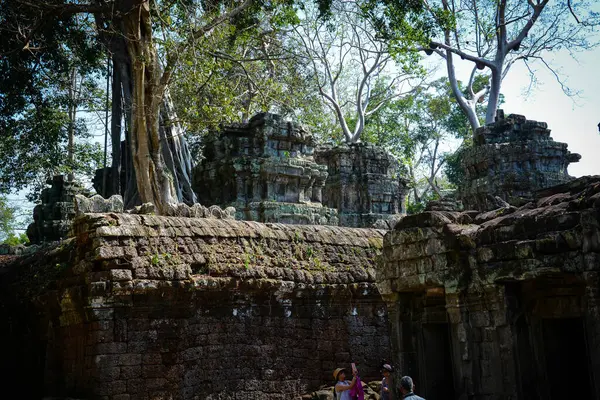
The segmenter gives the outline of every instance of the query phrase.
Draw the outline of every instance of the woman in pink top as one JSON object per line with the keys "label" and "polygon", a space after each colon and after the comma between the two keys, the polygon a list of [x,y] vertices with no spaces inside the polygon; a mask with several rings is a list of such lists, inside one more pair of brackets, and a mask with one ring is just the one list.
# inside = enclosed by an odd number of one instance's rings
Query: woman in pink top
{"label": "woman in pink top", "polygon": [[346,380],[345,368],[338,368],[334,371],[333,375],[336,381],[334,389],[335,400],[351,400],[350,394],[350,390],[355,386],[357,378],[355,373],[353,371],[353,378],[351,382]]}

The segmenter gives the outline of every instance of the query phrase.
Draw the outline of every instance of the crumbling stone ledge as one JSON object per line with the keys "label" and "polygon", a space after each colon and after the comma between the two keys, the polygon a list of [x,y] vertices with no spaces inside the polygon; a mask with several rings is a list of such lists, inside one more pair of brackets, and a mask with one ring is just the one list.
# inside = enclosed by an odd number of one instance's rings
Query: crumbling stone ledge
{"label": "crumbling stone ledge", "polygon": [[88,270],[99,264],[102,270],[128,270],[127,277],[145,280],[151,279],[195,282],[200,278],[229,277],[247,279],[262,279],[267,278],[307,284],[331,284],[374,283],[374,260],[382,244],[383,230],[340,228],[328,226],[293,226],[281,224],[263,224],[255,222],[191,218],[165,217],[151,215],[105,214],[88,214],[75,221],[74,229],[79,243],[92,246],[94,259],[76,267],[78,271]]}

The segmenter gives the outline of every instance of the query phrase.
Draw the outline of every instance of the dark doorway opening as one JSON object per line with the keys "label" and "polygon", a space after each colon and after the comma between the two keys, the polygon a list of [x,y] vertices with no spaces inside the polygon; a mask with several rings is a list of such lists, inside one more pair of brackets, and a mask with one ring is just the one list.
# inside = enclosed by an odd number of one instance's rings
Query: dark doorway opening
{"label": "dark doorway opening", "polygon": [[518,362],[518,369],[517,378],[519,382],[520,398],[530,400],[540,400],[544,397],[540,395],[538,386],[536,382],[536,372],[534,360],[533,350],[530,339],[530,328],[524,315],[520,315],[515,322],[514,326],[516,345],[516,354]]}
{"label": "dark doorway opening", "polygon": [[576,393],[579,399],[592,399],[592,391],[589,370],[583,319],[579,318],[562,318],[560,319],[544,319],[542,324],[548,386],[550,390],[550,399],[555,400],[569,398]]}
{"label": "dark doorway opening", "polygon": [[425,371],[424,382],[421,382],[421,386],[426,391],[419,390],[419,382],[415,383],[417,393],[424,393],[427,400],[440,400],[455,399],[455,393],[452,369],[452,351],[450,337],[449,327],[447,323],[431,323],[422,325],[423,339],[424,360],[423,370]]}

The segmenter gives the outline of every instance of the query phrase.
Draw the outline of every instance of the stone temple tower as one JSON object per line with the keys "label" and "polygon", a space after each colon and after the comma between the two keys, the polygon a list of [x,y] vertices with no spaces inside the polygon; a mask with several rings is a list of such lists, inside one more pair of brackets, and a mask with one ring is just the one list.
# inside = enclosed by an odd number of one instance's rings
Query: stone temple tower
{"label": "stone temple tower", "polygon": [[497,208],[498,198],[516,206],[522,205],[531,200],[535,191],[564,183],[573,179],[567,172],[567,168],[570,163],[579,161],[581,155],[567,151],[567,143],[556,142],[552,139],[546,123],[530,120],[521,115],[512,114],[505,117],[503,111],[499,110],[495,122],[479,128],[475,133],[473,146],[463,152],[461,164],[465,172],[465,182],[459,190],[459,195],[466,209],[487,210]]}
{"label": "stone temple tower", "polygon": [[327,177],[327,167],[316,163],[313,156],[315,144],[311,133],[303,125],[284,121],[280,114],[262,113],[252,117],[248,123],[227,125],[206,140],[204,151],[204,158],[194,171],[194,188],[201,203],[236,207],[238,219],[262,222],[274,222],[296,224],[311,224],[338,225],[338,210],[322,206],[322,193]]}

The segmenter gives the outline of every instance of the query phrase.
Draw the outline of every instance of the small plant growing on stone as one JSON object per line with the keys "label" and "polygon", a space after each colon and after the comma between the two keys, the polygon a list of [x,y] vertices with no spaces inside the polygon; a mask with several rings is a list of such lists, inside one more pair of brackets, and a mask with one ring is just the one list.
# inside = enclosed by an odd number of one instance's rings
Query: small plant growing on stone
{"label": "small plant growing on stone", "polygon": [[321,263],[319,258],[315,257],[314,259],[313,257],[313,263],[315,267],[316,268],[322,270],[323,268],[322,264]]}
{"label": "small plant growing on stone", "polygon": [[250,255],[246,253],[245,252],[244,266],[247,271],[250,267]]}
{"label": "small plant growing on stone", "polygon": [[154,254],[151,258],[151,264],[154,265],[158,265],[160,261],[160,256],[158,254]]}
{"label": "small plant growing on stone", "polygon": [[295,244],[295,241],[294,244],[292,246],[294,250],[294,254],[297,259],[304,260],[303,255],[304,255],[302,250],[301,246]]}
{"label": "small plant growing on stone", "polygon": [[313,250],[311,246],[308,246],[306,249],[306,255],[307,259],[310,259],[313,255],[314,254]]}

